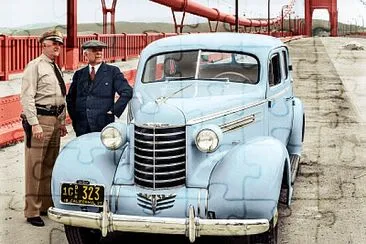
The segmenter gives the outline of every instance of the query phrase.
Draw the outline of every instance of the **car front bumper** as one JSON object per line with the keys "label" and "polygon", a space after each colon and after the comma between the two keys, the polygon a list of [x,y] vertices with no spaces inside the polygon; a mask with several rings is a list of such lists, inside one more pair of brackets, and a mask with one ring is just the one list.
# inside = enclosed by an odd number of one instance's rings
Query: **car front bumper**
{"label": "car front bumper", "polygon": [[188,218],[175,218],[153,217],[122,215],[115,214],[109,211],[107,202],[104,202],[103,212],[97,213],[67,210],[51,207],[48,211],[48,217],[53,221],[67,225],[78,227],[97,229],[101,230],[103,236],[106,236],[108,232],[117,231],[150,233],[171,234],[180,234],[185,235],[189,238],[190,242],[194,242],[197,237],[205,235],[214,236],[241,236],[257,234],[265,232],[269,229],[269,221],[266,219],[204,219],[195,217],[195,212],[193,206],[189,206],[189,214]]}

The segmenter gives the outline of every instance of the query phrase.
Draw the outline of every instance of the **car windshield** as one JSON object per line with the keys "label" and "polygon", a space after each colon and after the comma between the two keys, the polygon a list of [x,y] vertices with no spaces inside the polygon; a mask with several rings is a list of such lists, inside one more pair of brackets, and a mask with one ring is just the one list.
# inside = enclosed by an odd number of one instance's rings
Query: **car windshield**
{"label": "car windshield", "polygon": [[223,81],[236,82],[250,84],[255,84],[258,82],[259,72],[259,63],[257,58],[253,55],[242,53],[215,51],[194,50],[196,51],[185,51],[160,54],[152,57],[148,60],[145,66],[142,81],[144,83],[150,83],[166,81],[187,80],[206,80]]}

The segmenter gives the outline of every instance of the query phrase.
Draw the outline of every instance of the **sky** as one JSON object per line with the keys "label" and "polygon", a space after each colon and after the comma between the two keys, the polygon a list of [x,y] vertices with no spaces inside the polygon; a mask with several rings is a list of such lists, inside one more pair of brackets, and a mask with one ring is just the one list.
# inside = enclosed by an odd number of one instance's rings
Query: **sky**
{"label": "sky", "polygon": [[[25,29],[30,25],[45,23],[49,23],[66,24],[66,6],[67,0],[1,0],[0,15],[0,27]],[[147,0],[117,0],[116,11],[116,21],[160,22],[173,22],[172,14],[170,8]],[[338,21],[348,24],[356,24],[362,26],[366,20],[366,0],[338,0]],[[101,23],[103,19],[101,0],[78,0],[78,11],[77,18],[78,23]],[[239,0],[239,15],[249,18],[267,18],[267,4],[268,0]],[[226,13],[235,13],[235,0],[191,0],[212,8],[217,8]],[[271,0],[271,17],[275,17],[279,16],[283,5],[288,4],[292,0]],[[304,17],[304,0],[295,0],[295,16]],[[329,20],[329,16],[326,10],[316,10],[312,18]],[[187,14],[185,23],[206,22],[207,20],[193,15]],[[111,7],[113,0],[106,0],[106,6]]]}

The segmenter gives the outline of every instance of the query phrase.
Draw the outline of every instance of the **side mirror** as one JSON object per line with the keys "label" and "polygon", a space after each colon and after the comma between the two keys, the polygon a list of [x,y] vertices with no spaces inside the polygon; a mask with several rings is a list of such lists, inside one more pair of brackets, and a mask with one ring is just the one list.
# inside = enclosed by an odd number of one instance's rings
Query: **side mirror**
{"label": "side mirror", "polygon": [[293,70],[293,66],[291,65],[289,65],[289,71],[292,71]]}

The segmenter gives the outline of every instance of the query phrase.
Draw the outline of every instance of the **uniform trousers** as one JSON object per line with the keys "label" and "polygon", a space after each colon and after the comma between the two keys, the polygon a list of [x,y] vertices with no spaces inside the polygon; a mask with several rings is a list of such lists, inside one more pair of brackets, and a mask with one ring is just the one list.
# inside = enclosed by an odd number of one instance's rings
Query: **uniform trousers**
{"label": "uniform trousers", "polygon": [[41,140],[32,137],[31,142],[31,146],[29,149],[25,144],[25,201],[24,216],[27,218],[40,216],[40,211],[47,211],[48,208],[52,206],[51,187],[51,177],[54,164],[59,153],[60,145],[60,120],[55,116],[49,116],[37,115],[39,123],[43,130],[43,134],[44,138]]}

